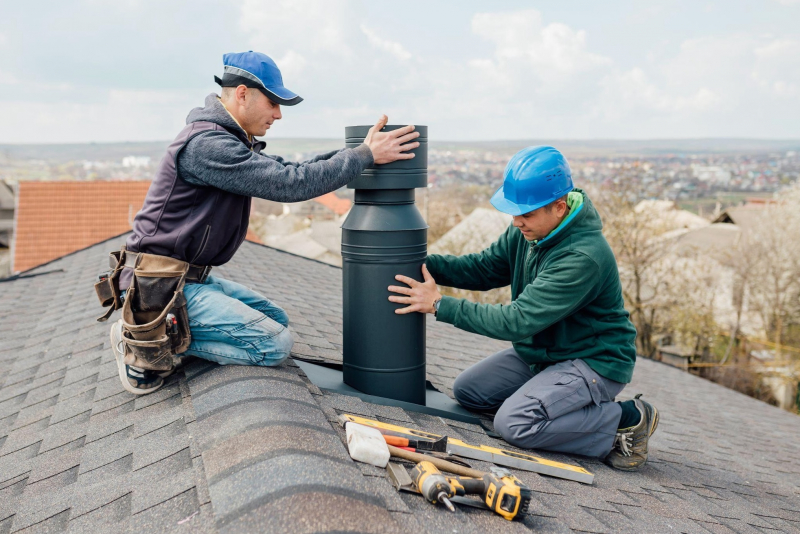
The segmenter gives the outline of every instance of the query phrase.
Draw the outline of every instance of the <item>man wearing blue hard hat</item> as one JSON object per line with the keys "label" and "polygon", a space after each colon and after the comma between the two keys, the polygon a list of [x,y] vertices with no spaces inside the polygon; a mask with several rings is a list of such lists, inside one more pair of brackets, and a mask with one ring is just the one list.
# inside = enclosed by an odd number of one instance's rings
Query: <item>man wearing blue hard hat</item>
{"label": "man wearing blue hard hat", "polygon": [[216,80],[222,93],[207,95],[204,106],[190,111],[185,126],[168,148],[123,249],[112,254],[112,271],[101,276],[95,287],[103,305],[112,308],[100,320],[106,320],[115,309],[122,309],[122,318],[111,327],[111,342],[123,387],[133,394],[145,394],[157,390],[173,370],[176,354],[192,355],[223,364],[274,366],[280,364],[289,354],[293,344],[286,313],[267,298],[239,284],[209,274],[212,268],[229,262],[246,237],[252,196],[279,202],[302,202],[338,189],[359,176],[368,167],[414,157],[409,151],[419,146],[413,126],[381,133],[387,121],[385,114],[369,132],[362,146],[323,154],[300,164],[262,153],[266,144],[258,139],[282,116],[281,107],[298,105],[303,99],[284,86],[282,75],[274,61],[263,53],[250,52],[224,54],[224,74]]}
{"label": "man wearing blue hard hat", "polygon": [[[514,446],[578,454],[604,459],[611,466],[625,470],[637,470],[647,461],[648,440],[658,425],[658,410],[638,397],[621,403],[613,400],[631,380],[635,361],[635,330],[623,305],[621,285],[614,255],[602,233],[601,219],[585,191],[573,187],[570,168],[562,154],[553,147],[537,146],[520,150],[507,164],[503,184],[490,200],[497,209],[513,216],[513,224],[484,252],[462,256],[429,255],[421,283],[400,275],[396,278],[410,287],[390,286],[389,290],[404,296],[389,296],[390,301],[409,305],[396,313],[434,313],[437,319],[468,331],[511,342],[513,346],[469,367],[455,379],[453,391],[457,401],[471,410],[496,412],[494,424],[501,436]],[[481,291],[511,285],[513,301],[508,305],[488,305],[440,295],[436,283],[446,286]]]}

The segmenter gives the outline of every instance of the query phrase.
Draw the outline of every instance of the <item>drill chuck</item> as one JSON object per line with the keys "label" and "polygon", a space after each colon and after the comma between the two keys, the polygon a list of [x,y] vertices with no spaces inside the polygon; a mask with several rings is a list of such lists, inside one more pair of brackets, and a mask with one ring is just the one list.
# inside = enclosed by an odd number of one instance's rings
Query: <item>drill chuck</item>
{"label": "drill chuck", "polygon": [[454,495],[454,490],[448,480],[431,462],[423,461],[418,464],[411,472],[411,477],[421,494],[429,501],[435,504],[440,503],[444,504],[451,512],[455,512],[455,509],[449,498]]}

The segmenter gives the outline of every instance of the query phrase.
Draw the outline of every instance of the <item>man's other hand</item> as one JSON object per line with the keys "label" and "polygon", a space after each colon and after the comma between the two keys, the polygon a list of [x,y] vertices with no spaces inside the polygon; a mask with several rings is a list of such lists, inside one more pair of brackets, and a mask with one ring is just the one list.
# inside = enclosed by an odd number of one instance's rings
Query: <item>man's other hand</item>
{"label": "man's other hand", "polygon": [[418,147],[420,142],[410,142],[420,136],[418,132],[414,132],[414,126],[410,125],[394,130],[386,132],[381,132],[388,122],[388,117],[383,114],[376,124],[369,130],[364,142],[369,147],[372,152],[375,164],[384,164],[399,160],[414,159],[414,154],[406,152]]}
{"label": "man's other hand", "polygon": [[393,295],[388,297],[389,301],[402,304],[409,304],[404,308],[399,308],[394,311],[398,314],[405,314],[413,312],[426,313],[435,313],[434,303],[442,297],[437,288],[436,282],[428,271],[426,265],[423,264],[422,271],[424,282],[419,282],[411,278],[401,275],[397,275],[395,279],[408,285],[410,287],[394,286],[388,286],[389,291],[406,296],[397,296]]}

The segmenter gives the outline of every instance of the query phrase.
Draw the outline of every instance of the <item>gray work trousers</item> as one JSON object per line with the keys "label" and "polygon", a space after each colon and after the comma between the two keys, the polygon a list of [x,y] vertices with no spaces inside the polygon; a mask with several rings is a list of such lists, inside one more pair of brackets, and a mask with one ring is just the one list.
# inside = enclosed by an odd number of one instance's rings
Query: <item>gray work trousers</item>
{"label": "gray work trousers", "polygon": [[494,421],[495,430],[510,444],[522,448],[546,450],[602,458],[611,451],[622,412],[614,399],[626,385],[601,377],[581,359],[570,360],[554,364],[535,375],[513,348],[499,352],[468,368],[456,378],[453,389],[456,400],[466,408],[481,411],[497,411]]}

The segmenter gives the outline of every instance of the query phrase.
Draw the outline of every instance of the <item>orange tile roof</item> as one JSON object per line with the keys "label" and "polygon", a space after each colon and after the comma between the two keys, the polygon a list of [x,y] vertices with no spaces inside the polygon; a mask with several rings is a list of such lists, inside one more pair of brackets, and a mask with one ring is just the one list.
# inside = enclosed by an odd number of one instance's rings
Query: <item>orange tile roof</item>
{"label": "orange tile roof", "polygon": [[258,236],[252,229],[253,228],[248,228],[247,235],[246,233],[245,240],[253,242],[259,244],[263,244],[259,237]]}
{"label": "orange tile roof", "polygon": [[[13,271],[23,271],[131,230],[132,219],[141,208],[151,181],[32,181],[19,183],[15,219]],[[248,231],[247,239],[260,242],[252,232]]]}
{"label": "orange tile roof", "polygon": [[315,201],[332,210],[337,215],[342,215],[346,213],[350,210],[351,204],[350,200],[338,197],[335,193],[332,192],[313,199]]}

